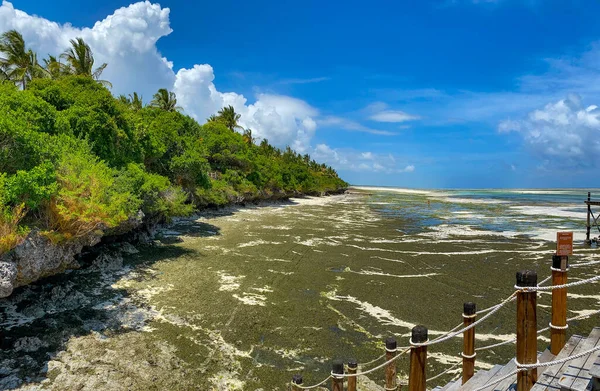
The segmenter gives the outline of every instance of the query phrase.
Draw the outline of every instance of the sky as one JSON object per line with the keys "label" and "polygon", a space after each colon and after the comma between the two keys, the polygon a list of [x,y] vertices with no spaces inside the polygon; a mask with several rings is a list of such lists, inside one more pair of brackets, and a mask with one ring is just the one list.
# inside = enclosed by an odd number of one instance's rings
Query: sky
{"label": "sky", "polygon": [[525,188],[596,187],[600,160],[600,82],[600,31],[597,27],[600,2],[535,0],[329,1],[184,1],[138,2],[110,0],[96,2],[73,0],[14,0],[0,4],[0,32],[16,28],[40,58],[62,53],[74,37],[83,37],[91,47],[98,63],[109,63],[102,78],[112,82],[114,95],[140,92],[147,103],[159,87],[174,91],[185,113],[201,122],[228,104],[241,114],[241,124],[280,148],[288,145],[334,167],[351,184],[428,188]]}

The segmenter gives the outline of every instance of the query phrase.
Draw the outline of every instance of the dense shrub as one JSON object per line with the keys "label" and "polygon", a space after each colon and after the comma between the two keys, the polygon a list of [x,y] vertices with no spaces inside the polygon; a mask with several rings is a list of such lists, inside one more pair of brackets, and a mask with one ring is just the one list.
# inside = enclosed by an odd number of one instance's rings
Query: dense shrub
{"label": "dense shrub", "polygon": [[37,228],[55,240],[67,240],[114,228],[143,212],[146,218],[161,219],[192,213],[196,208],[302,193],[313,194],[337,190],[346,186],[333,170],[289,149],[282,151],[272,146],[265,140],[259,145],[253,144],[251,134],[241,135],[227,127],[223,121],[213,121],[201,126],[196,121],[180,112],[129,104],[126,98],[117,99],[103,86],[89,77],[65,76],[57,80],[35,79],[29,83],[27,91],[19,90],[10,83],[0,83],[0,254],[16,246],[33,227]]}

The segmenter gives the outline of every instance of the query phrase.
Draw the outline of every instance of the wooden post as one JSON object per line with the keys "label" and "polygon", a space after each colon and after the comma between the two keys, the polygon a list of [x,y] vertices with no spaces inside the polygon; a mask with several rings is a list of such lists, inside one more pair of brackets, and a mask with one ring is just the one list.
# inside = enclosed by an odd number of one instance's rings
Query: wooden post
{"label": "wooden post", "polygon": [[[475,347],[475,328],[473,327],[463,333],[463,350],[462,354],[463,359],[462,366],[462,384],[465,384],[474,374],[475,356],[476,358]],[[463,308],[463,326],[468,327],[476,321],[476,304],[471,302],[465,302]]]}
{"label": "wooden post", "polygon": [[[357,380],[356,376],[352,376],[354,377],[348,377],[347,387],[347,391],[357,391]],[[348,368],[348,374],[356,374],[358,365],[357,361],[353,359],[352,359],[350,360],[349,360],[347,368]]]}
{"label": "wooden post", "polygon": [[[396,360],[386,366],[385,373],[385,391],[393,391],[397,390],[396,379]],[[385,342],[386,348],[386,361],[388,361],[395,357],[397,353],[397,343],[396,339],[392,337],[388,337]]]}
{"label": "wooden post", "polygon": [[409,391],[426,391],[426,372],[427,350],[426,346],[414,345],[424,343],[428,340],[428,329],[424,326],[418,325],[412,328],[410,360],[409,381]]}
{"label": "wooden post", "polygon": [[[517,322],[516,361],[521,364],[535,364],[537,361],[537,321],[536,310],[537,292],[533,291],[529,292],[520,290],[517,293]],[[537,381],[537,368],[517,372],[517,391],[529,391]],[[537,273],[534,271],[519,271],[516,275],[516,285],[519,287],[533,287],[537,286]]]}
{"label": "wooden post", "polygon": [[[567,314],[567,288],[552,290],[552,314],[550,326],[551,328],[551,353],[556,356],[562,349],[566,342]],[[568,260],[568,256],[561,256],[553,255],[552,260],[552,285],[562,285],[567,283]]]}
{"label": "wooden post", "polygon": [[293,374],[292,383],[292,391],[301,391],[301,389],[296,385],[301,385],[303,384],[303,380],[302,375],[298,374],[294,375]]}
{"label": "wooden post", "polygon": [[344,365],[342,361],[340,360],[334,360],[332,364],[332,391],[344,391],[343,388],[343,377],[339,377],[335,375],[337,374],[343,374],[344,372]]}
{"label": "wooden post", "polygon": [[590,219],[591,215],[591,207],[590,203],[591,199],[591,194],[592,193],[588,192],[587,202],[587,214],[586,235],[586,244],[590,245],[591,243],[590,233],[591,229],[591,223]]}

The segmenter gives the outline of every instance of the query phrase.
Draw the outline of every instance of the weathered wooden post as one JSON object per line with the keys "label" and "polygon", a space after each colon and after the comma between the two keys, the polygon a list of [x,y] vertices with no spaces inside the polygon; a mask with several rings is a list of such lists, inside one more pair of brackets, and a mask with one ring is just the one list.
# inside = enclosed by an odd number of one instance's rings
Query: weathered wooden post
{"label": "weathered wooden post", "polygon": [[[396,368],[396,361],[393,361],[386,366],[385,375],[386,380],[385,383],[385,391],[393,391],[397,389]],[[386,348],[386,361],[393,359],[397,353],[397,343],[396,339],[392,337],[388,337],[385,342]]]}
{"label": "weathered wooden post", "polygon": [[[520,288],[517,294],[517,323],[516,360],[518,364],[535,364],[537,361],[537,320],[536,311],[537,291],[527,291],[524,288],[537,286],[537,273],[534,271],[520,271],[516,273],[516,286]],[[537,381],[537,367],[523,371],[517,372],[517,391],[529,391]]]}
{"label": "weathered wooden post", "polygon": [[[353,377],[348,377],[347,387],[347,391],[357,391],[357,380],[356,376],[351,376]],[[348,369],[348,374],[356,374],[358,366],[358,364],[356,360],[353,359],[349,360],[347,367]]]}
{"label": "weathered wooden post", "polygon": [[410,364],[409,375],[409,391],[426,391],[426,372],[427,350],[427,346],[420,345],[428,341],[428,329],[424,326],[418,325],[412,328],[411,339]]}
{"label": "weathered wooden post", "polygon": [[[552,314],[550,326],[551,330],[551,353],[557,356],[564,346],[566,341],[567,317],[567,288],[552,289]],[[553,255],[552,260],[552,286],[567,284],[568,257],[564,256]]]}
{"label": "weathered wooden post", "polygon": [[292,391],[301,391],[301,388],[297,387],[297,385],[302,385],[303,383],[303,379],[302,375],[298,374],[294,375],[293,374],[292,383]]}
{"label": "weathered wooden post", "polygon": [[338,375],[342,375],[344,372],[344,363],[340,360],[334,360],[332,364],[332,391],[343,391],[343,385],[344,381],[342,376],[335,376]]}
{"label": "weathered wooden post", "polygon": [[[465,384],[474,374],[475,356],[476,358],[475,347],[475,327],[463,332],[463,351],[461,354],[463,359],[462,364],[462,384]],[[476,318],[476,304],[472,302],[465,302],[463,308],[463,326],[466,328],[475,322]]]}
{"label": "weathered wooden post", "polygon": [[589,245],[591,244],[590,232],[591,230],[591,223],[590,219],[591,215],[591,204],[590,206],[591,198],[591,194],[592,193],[588,192],[587,203],[587,214],[586,235],[586,239],[585,243]]}

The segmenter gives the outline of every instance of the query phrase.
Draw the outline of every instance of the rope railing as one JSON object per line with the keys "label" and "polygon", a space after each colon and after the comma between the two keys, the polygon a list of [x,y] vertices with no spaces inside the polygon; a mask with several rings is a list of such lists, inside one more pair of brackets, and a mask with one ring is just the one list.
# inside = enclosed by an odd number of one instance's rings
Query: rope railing
{"label": "rope railing", "polygon": [[547,362],[543,363],[538,362],[533,364],[523,364],[516,362],[518,371],[522,371],[535,368],[546,367],[562,364],[575,359],[589,355],[592,353],[600,350],[600,345],[586,351],[581,352],[572,356],[569,356],[562,359]]}
{"label": "rope railing", "polygon": [[291,382],[292,386],[298,389],[305,390],[310,390],[319,387],[324,384],[332,378],[331,374],[330,376],[329,376],[319,383],[314,385],[309,386],[305,386],[293,383],[293,381]]}
{"label": "rope railing", "polygon": [[[555,285],[545,286],[543,285],[554,277],[552,275],[532,286],[514,286],[515,290],[512,294],[499,303],[475,312],[467,312],[475,314],[467,316],[463,314],[465,318],[474,318],[478,315],[485,314],[478,319],[469,323],[459,324],[449,331],[442,334],[431,340],[425,339],[417,339],[418,343],[411,339],[411,346],[393,349],[386,352],[402,352],[369,369],[363,369],[384,359],[389,356],[385,354],[365,363],[360,365],[361,372],[347,373],[343,370],[334,369],[329,376],[317,384],[306,386],[292,382],[294,390],[310,390],[321,386],[332,379],[335,384],[345,378],[355,378],[368,375],[388,366],[413,349],[435,345],[447,341],[472,329],[494,315],[507,304],[515,300],[518,293],[525,293],[543,291],[552,291],[593,283],[600,280],[600,275],[563,284],[557,284],[557,280],[553,280]],[[525,364],[518,363],[516,357],[517,370],[479,388],[472,391],[479,391],[496,384],[520,372],[534,368],[556,365],[587,355],[600,350],[600,345],[589,350],[576,355],[545,363]],[[600,313],[600,309],[592,312],[568,318],[564,326],[550,326],[536,331],[538,335],[552,329],[566,329],[571,321],[588,318]],[[516,337],[512,339],[493,344],[475,348],[475,352],[494,348],[516,342]],[[456,369],[462,363],[459,361],[426,381],[431,381],[441,377]],[[600,263],[600,261],[593,261],[584,263],[574,264],[570,267],[581,267]],[[475,354],[466,356],[462,354],[463,359],[473,359]],[[551,268],[555,271],[566,271],[558,269]]]}
{"label": "rope railing", "polygon": [[456,363],[449,368],[438,374],[432,377],[427,379],[427,381],[431,381],[436,379],[444,375],[453,370],[460,365],[462,365],[462,362],[460,361]]}
{"label": "rope railing", "polygon": [[297,388],[304,390],[308,390],[316,388],[324,384],[329,380],[335,377],[338,378],[346,378],[364,376],[374,372],[381,369],[400,358],[405,354],[410,351],[410,347],[402,347],[396,349],[399,350],[405,349],[401,353],[394,356],[394,357],[375,367],[365,371],[354,373],[350,373],[336,374],[332,373],[326,378],[322,381],[314,385],[306,386],[290,383]]}
{"label": "rope railing", "polygon": [[600,275],[594,277],[586,279],[580,280],[565,284],[558,285],[544,286],[523,287],[516,285],[513,287],[518,291],[526,292],[543,291],[549,291],[558,289],[562,289],[577,286],[582,285],[600,280]]}
{"label": "rope railing", "polygon": [[592,261],[588,262],[571,264],[570,267],[574,268],[588,266],[593,265],[600,264],[600,260],[596,261]]}
{"label": "rope railing", "polygon": [[362,367],[369,366],[386,357],[386,354],[384,354],[368,362],[360,364],[361,366]]}
{"label": "rope railing", "polygon": [[[486,350],[497,347],[516,342],[516,336],[515,338],[497,343],[489,345],[482,346],[474,349],[478,351]],[[576,320],[584,319],[600,313],[600,309],[595,311],[587,314],[580,315],[567,319],[567,323]],[[538,334],[544,333],[553,327],[548,326],[537,331]]]}
{"label": "rope railing", "polygon": [[600,351],[600,345],[583,352],[557,360],[541,363],[538,362],[533,364],[520,364],[515,360],[518,369],[492,382],[488,383],[473,390],[474,391],[481,391],[492,386],[497,384],[515,375],[519,372],[526,371],[530,369],[538,368],[543,367],[548,367],[561,364],[589,355],[594,352]]}
{"label": "rope railing", "polygon": [[506,304],[513,300],[513,299],[517,292],[513,292],[510,296],[497,305],[496,307],[487,314],[468,326],[461,329],[457,331],[448,333],[444,336],[433,340],[420,343],[415,343],[410,345],[417,346],[429,346],[443,342],[453,338],[460,334],[473,328],[487,319],[493,315]]}

